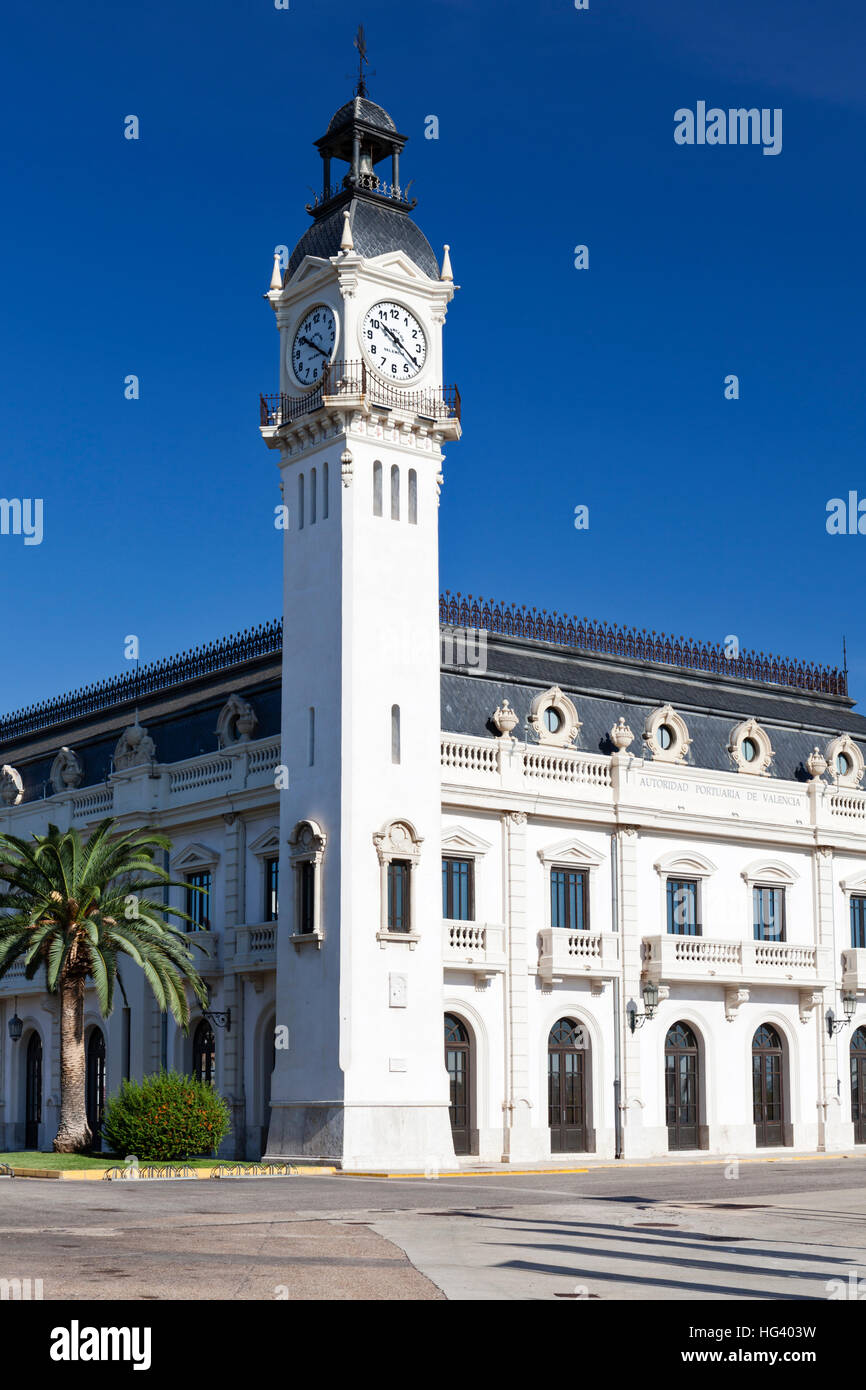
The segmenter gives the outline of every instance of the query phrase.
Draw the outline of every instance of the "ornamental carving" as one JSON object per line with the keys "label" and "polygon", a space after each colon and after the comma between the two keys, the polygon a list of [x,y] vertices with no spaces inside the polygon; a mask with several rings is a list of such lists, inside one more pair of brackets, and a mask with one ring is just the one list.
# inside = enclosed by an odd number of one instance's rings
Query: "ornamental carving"
{"label": "ornamental carving", "polygon": [[60,794],[70,789],[79,787],[83,779],[83,766],[77,754],[67,746],[62,746],[52,764],[49,777],[55,794]]}
{"label": "ornamental carving", "polygon": [[625,718],[621,716],[617,721],[610,731],[610,738],[618,752],[623,752],[630,746],[634,739],[634,734],[626,722]]}
{"label": "ornamental carving", "polygon": [[510,739],[513,730],[520,721],[506,698],[502,702],[492,714],[492,722],[499,732],[501,738]]}
{"label": "ornamental carving", "polygon": [[251,704],[234,692],[227,700],[220,713],[216,730],[220,748],[225,748],[234,744],[248,742],[258,722],[257,717]]}
{"label": "ornamental carving", "polygon": [[647,718],[642,736],[646,751],[655,761],[671,763],[682,763],[686,759],[691,741],[687,726],[682,717],[668,704],[654,710]]}
{"label": "ornamental carving", "polygon": [[380,864],[386,864],[395,858],[406,859],[417,862],[420,857],[420,847],[423,842],[423,837],[419,837],[409,821],[396,820],[389,823],[380,831],[374,833],[373,838]]}
{"label": "ornamental carving", "polygon": [[577,709],[573,702],[557,686],[549,689],[535,698],[531,707],[528,722],[538,741],[547,745],[565,747],[573,744],[581,727]]}
{"label": "ornamental carving", "polygon": [[738,772],[747,774],[767,776],[774,753],[769,737],[753,717],[742,722],[732,730],[728,747],[728,752]]}
{"label": "ornamental carving", "polygon": [[7,807],[20,804],[24,796],[22,779],[18,770],[9,765],[3,765],[0,769],[0,800]]}
{"label": "ornamental carving", "polygon": [[827,744],[825,754],[829,772],[835,784],[848,787],[856,787],[860,785],[864,772],[864,759],[861,750],[848,734],[841,734]]}
{"label": "ornamental carving", "polygon": [[146,728],[140,725],[136,714],[135,723],[124,731],[116,746],[114,756],[114,771],[124,771],[151,761],[155,758],[156,750],[154,741],[148,734]]}

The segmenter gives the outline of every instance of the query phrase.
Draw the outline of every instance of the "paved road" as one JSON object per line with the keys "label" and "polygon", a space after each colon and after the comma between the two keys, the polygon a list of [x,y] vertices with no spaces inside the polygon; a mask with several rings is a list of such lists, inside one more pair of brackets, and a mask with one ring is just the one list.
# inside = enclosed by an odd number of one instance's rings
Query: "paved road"
{"label": "paved road", "polygon": [[45,1299],[440,1299],[553,1300],[558,1299],[815,1300],[829,1297],[828,1281],[847,1278],[853,1268],[866,1282],[866,1157],[742,1163],[736,1171],[727,1163],[599,1168],[580,1174],[544,1173],[403,1179],[328,1177],[128,1184],[0,1180],[0,1278],[43,1278]]}

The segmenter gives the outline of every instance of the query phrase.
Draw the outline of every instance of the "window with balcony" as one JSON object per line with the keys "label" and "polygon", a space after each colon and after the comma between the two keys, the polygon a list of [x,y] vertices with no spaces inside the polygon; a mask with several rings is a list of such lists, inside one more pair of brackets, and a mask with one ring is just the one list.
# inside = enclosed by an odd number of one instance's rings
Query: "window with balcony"
{"label": "window with balcony", "polygon": [[774,941],[781,942],[785,940],[785,893],[783,888],[760,885],[754,885],[753,890],[753,907],[754,939],[758,941]]}
{"label": "window with balcony", "polygon": [[697,936],[701,935],[701,926],[698,919],[698,881],[692,880],[669,878],[666,885],[667,913],[667,934]]}
{"label": "window with balcony", "polygon": [[571,931],[588,929],[588,875],[585,870],[569,868],[552,868],[550,880],[551,886],[551,927],[556,928],[564,928]]}
{"label": "window with balcony", "polygon": [[474,907],[474,861],[470,859],[443,857],[442,864],[443,918],[450,921],[473,921],[475,916]]}
{"label": "window with balcony", "polygon": [[265,860],[265,904],[264,921],[276,921],[278,917],[278,894],[279,872],[279,857],[272,857]]}
{"label": "window with balcony", "polygon": [[389,863],[387,873],[387,931],[392,932],[411,932],[411,906],[410,879],[412,866],[410,861],[395,859]]}
{"label": "window with balcony", "polygon": [[851,939],[851,945],[853,949],[866,949],[866,896],[860,895],[852,895],[850,899]]}
{"label": "window with balcony", "polygon": [[210,931],[210,902],[212,882],[211,871],[199,871],[185,875],[186,893],[186,901],[185,910],[189,919],[186,925],[188,931]]}

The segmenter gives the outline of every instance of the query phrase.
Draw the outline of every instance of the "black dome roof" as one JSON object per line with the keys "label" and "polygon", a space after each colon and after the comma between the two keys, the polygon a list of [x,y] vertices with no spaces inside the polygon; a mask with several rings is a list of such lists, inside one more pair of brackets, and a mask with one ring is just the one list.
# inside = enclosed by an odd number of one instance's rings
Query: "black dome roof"
{"label": "black dome roof", "polygon": [[[433,279],[440,279],[440,270],[437,258],[424,234],[405,212],[361,197],[352,199],[348,205],[351,213],[350,223],[355,251],[364,257],[375,257],[391,250],[403,250],[425,275]],[[345,202],[308,228],[295,247],[288,265],[287,278],[291,277],[305,256],[310,255],[326,259],[339,253],[343,234]]]}
{"label": "black dome roof", "polygon": [[376,128],[391,133],[396,133],[396,127],[390,116],[382,107],[366,98],[357,95],[336,112],[330,121],[326,134],[332,134],[354,120],[358,120]]}

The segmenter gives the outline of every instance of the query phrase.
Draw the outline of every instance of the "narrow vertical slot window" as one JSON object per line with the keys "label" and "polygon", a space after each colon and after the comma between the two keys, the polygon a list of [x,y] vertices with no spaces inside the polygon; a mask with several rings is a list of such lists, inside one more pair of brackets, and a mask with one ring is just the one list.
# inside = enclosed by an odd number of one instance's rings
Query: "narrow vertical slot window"
{"label": "narrow vertical slot window", "polygon": [[315,765],[315,707],[309,707],[309,728],[308,751],[308,762],[311,767]]}
{"label": "narrow vertical slot window", "polygon": [[310,525],[315,524],[317,516],[317,471],[312,467],[310,477],[310,495],[309,499]]}
{"label": "narrow vertical slot window", "polygon": [[390,479],[391,477],[391,520],[399,520],[400,514],[400,486],[399,469],[396,465],[392,465]]}
{"label": "narrow vertical slot window", "polygon": [[391,708],[391,760],[393,764],[399,764],[401,761],[401,725],[400,706],[395,704]]}
{"label": "narrow vertical slot window", "polygon": [[408,475],[408,520],[410,524],[417,524],[418,520],[417,495],[417,470],[411,469]]}
{"label": "narrow vertical slot window", "polygon": [[298,480],[298,530],[303,529],[304,525],[304,475],[299,473]]}
{"label": "narrow vertical slot window", "polygon": [[326,460],[323,465],[322,482],[322,519],[328,519],[329,513],[329,465]]}
{"label": "narrow vertical slot window", "polygon": [[380,517],[383,515],[383,470],[381,462],[375,461],[373,467],[373,515]]}

